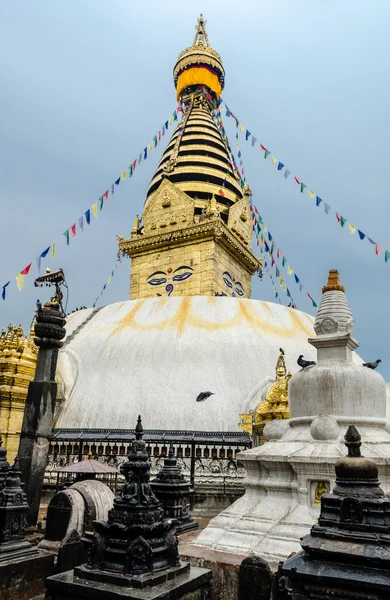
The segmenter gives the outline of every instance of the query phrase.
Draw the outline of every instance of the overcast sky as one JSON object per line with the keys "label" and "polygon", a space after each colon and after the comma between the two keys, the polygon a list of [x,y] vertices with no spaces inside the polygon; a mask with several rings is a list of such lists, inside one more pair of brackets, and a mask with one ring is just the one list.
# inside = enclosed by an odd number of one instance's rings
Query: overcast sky
{"label": "overcast sky", "polygon": [[[280,161],[344,217],[390,251],[389,226],[389,45],[390,2],[383,0],[254,0],[201,2],[106,0],[14,0],[0,3],[0,189],[1,195],[0,286],[11,279],[5,303],[0,298],[0,326],[11,321],[27,326],[33,314],[37,296],[46,301],[47,291],[34,289],[35,258],[54,240],[57,245],[56,259],[43,261],[43,267],[64,268],[70,289],[68,310],[84,304],[90,307],[116,264],[116,233],[128,237],[136,212],[141,213],[146,190],[164,148],[161,144],[139,168],[132,179],[121,183],[96,220],[67,247],[62,233],[85,212],[142,151],[176,107],[172,70],[179,52],[192,43],[197,15],[203,11],[211,45],[221,54],[226,72],[225,100],[237,117]],[[306,290],[319,302],[329,268],[338,268],[356,321],[354,333],[361,345],[360,352],[366,360],[383,359],[382,374],[390,380],[389,312],[390,267],[367,240],[361,241],[339,225],[299,191],[291,176],[287,182],[263,157],[261,151],[241,142],[246,177],[253,190],[253,198],[277,244],[306,287],[301,294],[291,277],[285,277],[299,309],[314,314]],[[99,304],[128,299],[129,290],[129,261],[125,259]],[[254,280],[253,297],[271,301],[275,298],[268,276],[262,281]],[[22,293],[16,289],[15,275],[33,260],[33,266]],[[234,147],[234,122],[225,118],[227,131]]]}

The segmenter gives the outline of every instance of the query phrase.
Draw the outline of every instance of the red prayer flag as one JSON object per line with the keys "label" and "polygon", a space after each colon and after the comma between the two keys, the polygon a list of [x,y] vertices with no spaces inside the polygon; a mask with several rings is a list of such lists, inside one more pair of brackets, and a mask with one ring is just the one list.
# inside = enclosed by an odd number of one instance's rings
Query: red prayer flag
{"label": "red prayer flag", "polygon": [[376,244],[376,248],[375,252],[377,256],[378,254],[378,257],[381,253],[383,249],[380,245]]}
{"label": "red prayer flag", "polygon": [[271,262],[271,266],[272,268],[275,264],[275,261],[272,255],[271,258],[272,259]]}
{"label": "red prayer flag", "polygon": [[301,184],[301,182],[298,178],[294,176],[294,178],[297,184]]}
{"label": "red prayer flag", "polygon": [[267,149],[261,144],[260,143],[260,147],[263,151],[267,151]]}
{"label": "red prayer flag", "polygon": [[281,254],[281,252],[279,248],[277,250],[277,258],[280,258]]}
{"label": "red prayer flag", "polygon": [[75,237],[76,235],[76,223],[74,223],[70,228],[70,230],[69,228],[72,237]]}
{"label": "red prayer flag", "polygon": [[256,214],[260,214],[259,213],[256,206],[254,206],[254,211],[255,209]]}
{"label": "red prayer flag", "polygon": [[105,201],[109,200],[108,199],[109,193],[108,189],[103,195]]}
{"label": "red prayer flag", "polygon": [[31,263],[23,269],[20,273],[22,275],[28,275],[29,272],[31,267],[32,263]]}
{"label": "red prayer flag", "polygon": [[337,221],[340,223],[340,216],[337,212],[335,213]]}
{"label": "red prayer flag", "polygon": [[132,163],[133,171],[135,171],[137,164],[137,160],[136,160]]}

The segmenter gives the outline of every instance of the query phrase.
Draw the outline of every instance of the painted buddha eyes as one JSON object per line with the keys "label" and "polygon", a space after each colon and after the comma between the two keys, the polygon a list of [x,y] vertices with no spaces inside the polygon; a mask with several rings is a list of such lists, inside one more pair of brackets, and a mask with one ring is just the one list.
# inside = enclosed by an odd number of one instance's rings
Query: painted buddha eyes
{"label": "painted buddha eyes", "polygon": [[177,274],[172,277],[172,281],[179,282],[185,281],[186,280],[193,275],[193,272],[188,271],[184,271],[182,272]]}
{"label": "painted buddha eyes", "polygon": [[239,296],[244,296],[245,293],[242,285],[240,282],[236,281],[234,277],[232,277],[230,273],[226,271],[222,275],[223,280],[227,288],[228,286],[228,288],[233,291],[231,293],[232,297]]}
{"label": "painted buddha eyes", "polygon": [[[173,282],[180,283],[190,278],[194,273],[194,269],[186,265],[182,265],[174,270],[172,274],[172,269],[168,269],[168,272],[158,271],[151,274],[147,279],[147,283],[152,286],[160,286],[166,284],[170,280]],[[170,292],[172,292],[174,287],[172,284],[168,284],[171,286]]]}

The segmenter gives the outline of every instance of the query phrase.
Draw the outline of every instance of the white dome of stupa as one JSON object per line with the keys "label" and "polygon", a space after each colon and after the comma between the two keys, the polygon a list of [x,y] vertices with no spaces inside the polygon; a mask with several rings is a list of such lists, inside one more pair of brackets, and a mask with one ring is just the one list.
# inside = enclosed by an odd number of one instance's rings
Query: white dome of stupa
{"label": "white dome of stupa", "polygon": [[[274,374],[280,346],[284,349],[287,369],[293,373],[298,370],[296,359],[301,353],[308,359],[315,358],[315,350],[307,341],[313,334],[313,318],[305,313],[276,304],[255,300],[224,297],[185,296],[138,299],[112,304],[99,310],[87,309],[71,315],[68,320],[66,341],[59,354],[57,377],[60,381],[63,397],[56,417],[55,428],[66,429],[127,429],[133,426],[135,416],[141,413],[146,429],[238,432],[239,414],[248,409],[247,400],[254,388]],[[204,401],[196,401],[199,394],[208,391],[214,393]]]}

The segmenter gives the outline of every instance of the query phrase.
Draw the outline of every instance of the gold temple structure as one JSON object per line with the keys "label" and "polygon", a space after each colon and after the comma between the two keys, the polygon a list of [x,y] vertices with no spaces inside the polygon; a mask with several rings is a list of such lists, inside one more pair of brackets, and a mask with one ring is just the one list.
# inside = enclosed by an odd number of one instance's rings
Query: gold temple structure
{"label": "gold temple structure", "polygon": [[34,378],[38,351],[33,341],[34,333],[33,328],[27,336],[20,325],[16,326],[10,323],[7,330],[2,329],[0,336],[0,431],[4,446],[7,450],[7,460],[12,463],[18,451],[19,440],[23,419],[26,398],[30,381]]}
{"label": "gold temple structure", "polygon": [[261,269],[261,263],[251,250],[252,226],[250,207],[250,188],[244,184],[234,161],[217,109],[225,78],[221,57],[210,46],[205,27],[206,23],[201,15],[198,21],[194,43],[180,54],[174,68],[174,79],[179,105],[183,115],[168,144],[149,186],[141,220],[136,216],[129,240],[118,235],[119,252],[124,252],[131,258],[130,299],[175,295],[186,296],[199,295],[206,296],[223,295],[249,298],[251,294],[251,276]]}
{"label": "gold temple structure", "polygon": [[288,385],[292,375],[287,371],[284,358],[284,351],[280,348],[280,354],[277,361],[276,368],[276,380],[272,383],[267,392],[264,400],[258,404],[255,410],[250,411],[246,414],[240,414],[241,422],[237,425],[243,430],[248,432],[253,439],[255,445],[261,445],[264,441],[263,431],[266,424],[275,419],[289,419],[288,396]]}

